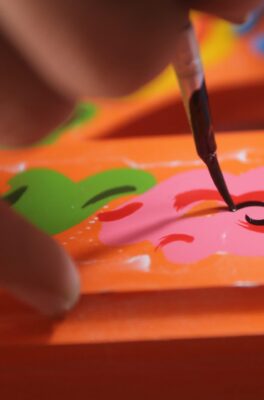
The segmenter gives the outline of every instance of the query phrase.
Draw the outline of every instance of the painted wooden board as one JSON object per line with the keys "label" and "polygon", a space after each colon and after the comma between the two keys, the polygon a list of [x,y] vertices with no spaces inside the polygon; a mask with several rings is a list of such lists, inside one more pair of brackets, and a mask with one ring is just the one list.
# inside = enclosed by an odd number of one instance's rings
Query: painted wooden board
{"label": "painted wooden board", "polygon": [[[263,226],[249,223],[245,215],[260,221],[264,216],[262,206],[251,206],[232,213],[228,212],[215,190],[205,168],[197,158],[177,91],[160,88],[156,97],[154,89],[147,88],[127,99],[115,102],[93,101],[80,105],[75,119],[54,133],[45,141],[30,149],[0,150],[0,192],[19,213],[56,239],[72,255],[78,266],[82,280],[82,297],[80,303],[65,320],[57,322],[46,320],[1,292],[0,338],[3,345],[47,346],[128,341],[157,340],[264,334],[263,292]],[[261,33],[254,31],[239,42],[233,30],[229,44],[235,47],[222,58],[206,64],[216,128],[227,131],[217,135],[220,161],[232,194],[237,203],[245,201],[264,201],[262,182],[264,176],[263,95],[263,57],[260,50],[254,52],[250,46]],[[208,21],[210,29],[215,25]]]}
{"label": "painted wooden board", "polygon": [[[1,194],[13,203],[12,207],[41,229],[55,237],[73,257],[79,266],[83,284],[83,293],[149,290],[225,286],[261,285],[264,281],[263,259],[264,253],[263,240],[264,228],[249,222],[247,216],[259,220],[264,219],[264,211],[261,205],[246,207],[233,213],[227,211],[224,203],[217,192],[205,167],[194,152],[193,138],[189,135],[177,135],[168,137],[121,139],[110,141],[85,141],[25,151],[1,152]],[[264,202],[264,190],[261,183],[264,178],[264,136],[261,132],[227,133],[218,135],[219,157],[230,191],[236,204],[248,201]]]}

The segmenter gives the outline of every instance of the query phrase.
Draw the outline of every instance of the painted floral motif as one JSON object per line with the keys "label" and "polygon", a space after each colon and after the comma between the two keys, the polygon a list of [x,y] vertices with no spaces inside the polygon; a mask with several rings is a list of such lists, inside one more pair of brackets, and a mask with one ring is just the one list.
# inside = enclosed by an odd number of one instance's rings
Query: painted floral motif
{"label": "painted floral motif", "polygon": [[[235,212],[229,212],[216,190],[210,177],[206,170],[195,170],[176,175],[163,182],[158,184],[147,192],[128,202],[118,209],[98,215],[102,223],[100,238],[103,243],[110,246],[117,246],[147,241],[153,243],[153,251],[162,251],[167,259],[173,263],[193,263],[208,257],[213,254],[222,254],[229,253],[244,256],[264,256],[264,250],[263,239],[264,227],[250,224],[245,217],[247,215],[256,220],[264,219],[264,209],[259,206],[252,206],[240,209]],[[243,203],[253,200],[260,202],[264,201],[264,188],[262,183],[264,179],[264,168],[259,168],[237,176],[229,174],[225,175],[227,183],[236,204]]]}

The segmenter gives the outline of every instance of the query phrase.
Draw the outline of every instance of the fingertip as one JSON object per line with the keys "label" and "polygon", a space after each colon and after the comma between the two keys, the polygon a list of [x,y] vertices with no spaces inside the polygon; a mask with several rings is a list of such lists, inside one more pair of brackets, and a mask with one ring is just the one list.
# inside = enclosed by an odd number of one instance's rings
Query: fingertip
{"label": "fingertip", "polygon": [[80,280],[80,276],[78,271],[74,263],[68,255],[62,249],[64,270],[59,285],[58,292],[54,299],[54,302],[50,305],[46,306],[44,301],[43,307],[44,306],[43,312],[49,315],[55,316],[59,316],[64,314],[71,310],[75,306],[79,299],[80,295],[80,286],[81,288]]}
{"label": "fingertip", "polygon": [[[59,317],[63,316],[71,310],[77,304],[80,294],[80,279],[79,274],[75,266],[68,256],[65,253],[64,257],[64,261],[60,264],[59,269],[61,269],[60,279],[55,282],[53,281],[53,277],[49,275],[47,266],[46,282],[39,282],[39,279],[34,277],[32,273],[31,282],[25,281],[15,282],[9,282],[9,284],[5,285],[5,289],[11,293],[16,298],[42,314],[51,317]],[[56,264],[52,265],[56,270]]]}
{"label": "fingertip", "polygon": [[20,300],[46,315],[53,316],[58,316],[64,314],[74,307],[80,295],[80,279],[78,271],[72,260],[62,247],[53,239],[26,221],[25,219],[13,212],[11,208],[0,201],[0,218],[1,222],[0,241],[0,280],[1,286]]}

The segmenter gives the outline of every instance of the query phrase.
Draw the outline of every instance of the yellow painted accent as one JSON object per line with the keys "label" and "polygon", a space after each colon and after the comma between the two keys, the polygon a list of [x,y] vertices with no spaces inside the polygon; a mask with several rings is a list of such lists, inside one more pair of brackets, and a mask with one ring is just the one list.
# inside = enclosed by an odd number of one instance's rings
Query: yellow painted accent
{"label": "yellow painted accent", "polygon": [[213,25],[212,30],[205,40],[202,44],[201,49],[201,54],[203,62],[206,67],[210,66],[222,60],[230,55],[235,41],[235,37],[231,27],[227,22],[220,20]]}

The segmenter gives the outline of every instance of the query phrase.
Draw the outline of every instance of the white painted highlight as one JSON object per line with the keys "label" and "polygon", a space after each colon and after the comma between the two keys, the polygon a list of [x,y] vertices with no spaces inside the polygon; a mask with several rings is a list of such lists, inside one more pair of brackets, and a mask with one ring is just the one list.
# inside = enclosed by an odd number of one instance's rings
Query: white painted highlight
{"label": "white painted highlight", "polygon": [[214,254],[221,255],[227,255],[228,253],[228,252],[220,250],[218,251]]}
{"label": "white painted highlight", "polygon": [[12,165],[1,165],[0,168],[1,171],[9,172],[13,173],[17,173],[25,171],[27,168],[27,164],[24,162],[20,162],[20,163]]}
{"label": "white painted highlight", "polygon": [[[145,163],[139,163],[136,161],[126,158],[122,161],[128,166],[135,169],[140,169],[163,168],[174,168],[183,166],[188,167],[204,165],[204,163],[198,158],[194,160],[175,160],[161,161]],[[219,161],[232,160],[236,160],[242,163],[249,163],[249,153],[256,153],[256,149],[252,149],[241,149],[237,151],[218,155]]]}
{"label": "white painted highlight", "polygon": [[79,262],[79,265],[97,265],[95,264],[104,265],[113,266],[113,268],[117,267],[122,268],[127,268],[131,270],[139,271],[144,273],[148,273],[150,270],[151,264],[151,260],[150,256],[146,254],[141,254],[143,255],[138,255],[130,258],[126,260],[120,259],[122,258],[117,258],[110,261],[108,260],[101,260],[91,259]]}
{"label": "white painted highlight", "polygon": [[26,170],[26,163],[24,162],[22,162],[17,165],[17,170],[20,172],[22,172]]}
{"label": "white painted highlight", "polygon": [[237,287],[246,288],[252,288],[261,286],[262,284],[258,282],[250,281],[241,281],[243,280],[234,282],[233,286]]}
{"label": "white painted highlight", "polygon": [[127,264],[131,267],[136,270],[139,270],[143,272],[149,272],[150,270],[151,263],[151,259],[149,255],[144,254],[142,255],[134,256],[124,262]]}
{"label": "white painted highlight", "polygon": [[128,167],[136,169],[143,169],[160,168],[164,168],[170,167],[168,168],[173,168],[181,166],[196,166],[203,165],[202,161],[200,159],[187,161],[177,160],[165,161],[161,161],[146,163],[139,163],[130,159],[124,159],[123,161]]}
{"label": "white painted highlight", "polygon": [[248,150],[244,149],[242,150],[241,150],[235,153],[235,157],[233,157],[242,163],[247,163],[248,161]]}
{"label": "white painted highlight", "polygon": [[221,234],[221,238],[223,242],[225,242],[227,237],[227,233],[225,232]]}

